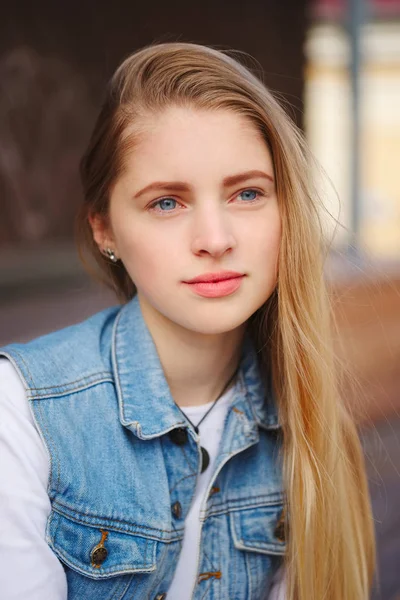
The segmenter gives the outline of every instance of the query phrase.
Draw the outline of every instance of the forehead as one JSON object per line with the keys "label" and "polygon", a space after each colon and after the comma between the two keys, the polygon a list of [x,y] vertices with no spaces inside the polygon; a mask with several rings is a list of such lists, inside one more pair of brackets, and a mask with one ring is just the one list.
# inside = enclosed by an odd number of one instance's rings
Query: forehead
{"label": "forehead", "polygon": [[126,176],[135,178],[141,182],[149,177],[158,179],[175,178],[201,182],[205,177],[218,179],[237,172],[255,169],[266,170],[272,175],[273,170],[271,156],[266,143],[261,134],[250,119],[229,110],[208,110],[184,107],[171,107],[158,114],[148,117],[142,124],[140,138],[126,158],[125,169]]}

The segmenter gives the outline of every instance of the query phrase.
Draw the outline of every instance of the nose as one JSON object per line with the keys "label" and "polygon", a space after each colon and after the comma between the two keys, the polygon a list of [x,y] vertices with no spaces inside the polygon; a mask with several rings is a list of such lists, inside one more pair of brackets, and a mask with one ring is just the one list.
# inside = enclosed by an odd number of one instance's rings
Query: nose
{"label": "nose", "polygon": [[208,207],[200,211],[195,215],[195,222],[192,240],[192,252],[198,256],[205,255],[209,255],[215,258],[218,258],[231,251],[236,246],[236,242],[229,216],[224,212],[222,208],[214,208]]}

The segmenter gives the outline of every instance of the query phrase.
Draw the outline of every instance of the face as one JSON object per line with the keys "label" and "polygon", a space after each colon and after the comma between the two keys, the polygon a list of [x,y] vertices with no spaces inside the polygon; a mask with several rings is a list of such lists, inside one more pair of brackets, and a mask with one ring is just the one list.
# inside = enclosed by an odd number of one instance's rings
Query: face
{"label": "face", "polygon": [[101,248],[110,247],[121,260],[137,288],[142,310],[168,321],[169,325],[204,334],[216,334],[236,330],[269,298],[276,284],[278,255],[281,235],[281,223],[273,176],[273,167],[270,153],[261,136],[251,121],[228,110],[210,111],[189,108],[171,107],[146,125],[146,132],[127,159],[126,168],[114,187],[110,200],[109,227],[105,230],[98,220],[91,221],[95,238]]}

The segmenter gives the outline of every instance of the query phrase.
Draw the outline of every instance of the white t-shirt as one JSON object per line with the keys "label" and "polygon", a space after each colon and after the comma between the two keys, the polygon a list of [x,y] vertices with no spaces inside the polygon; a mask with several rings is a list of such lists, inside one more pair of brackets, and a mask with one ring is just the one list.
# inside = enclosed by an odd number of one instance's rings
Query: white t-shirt
{"label": "white t-shirt", "polygon": [[[67,583],[63,567],[45,540],[46,523],[51,507],[47,491],[49,472],[49,457],[37,429],[18,373],[7,359],[1,357],[0,362],[0,586],[1,600],[67,600]],[[200,435],[210,456],[210,465],[199,477],[192,506],[186,519],[183,547],[168,595],[169,600],[190,600],[195,583],[198,558],[197,554],[198,542],[201,530],[200,517],[200,507],[212,473],[217,455],[225,418],[233,393],[230,389],[219,400],[213,409],[200,426]],[[281,568],[277,573],[268,600],[285,600],[285,583]],[[195,426],[209,408],[208,404],[197,407],[185,407],[184,411]]]}

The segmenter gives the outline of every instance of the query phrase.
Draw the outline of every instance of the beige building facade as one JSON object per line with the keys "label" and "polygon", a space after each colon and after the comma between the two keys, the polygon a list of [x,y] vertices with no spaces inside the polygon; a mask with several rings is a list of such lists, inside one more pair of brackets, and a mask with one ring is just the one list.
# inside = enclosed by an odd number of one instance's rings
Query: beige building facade
{"label": "beige building facade", "polygon": [[[363,26],[361,36],[360,112],[360,176],[359,197],[360,217],[359,242],[361,249],[377,259],[399,260],[400,256],[400,20],[388,22],[377,22]],[[351,239],[351,115],[350,50],[349,38],[343,26],[333,21],[314,25],[309,31],[305,47],[307,63],[305,78],[305,129],[312,151],[330,179],[332,185],[324,183],[322,192],[327,209],[332,216],[326,218],[329,232],[333,235],[335,247],[346,246]]]}

